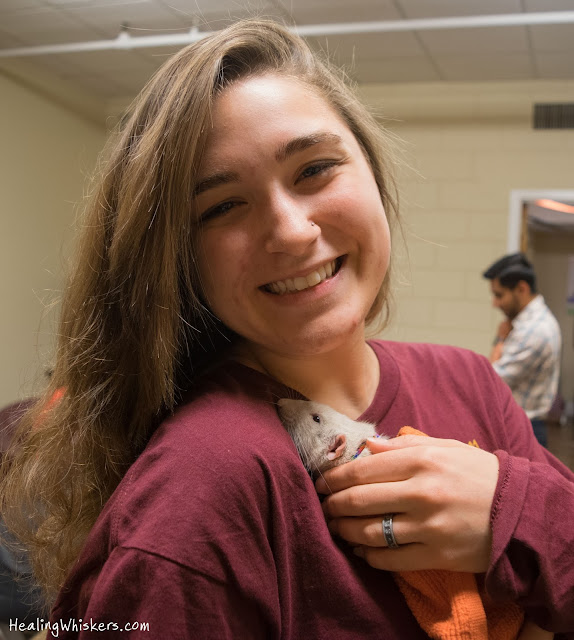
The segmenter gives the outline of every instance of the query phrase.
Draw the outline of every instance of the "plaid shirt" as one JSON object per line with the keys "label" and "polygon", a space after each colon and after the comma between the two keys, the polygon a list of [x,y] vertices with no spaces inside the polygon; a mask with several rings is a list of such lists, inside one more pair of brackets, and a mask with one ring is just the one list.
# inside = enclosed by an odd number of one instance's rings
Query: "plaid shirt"
{"label": "plaid shirt", "polygon": [[501,358],[492,364],[494,369],[509,386],[517,403],[523,408],[530,419],[545,417],[552,405],[558,389],[560,365],[561,339],[560,328],[556,319],[545,303],[542,296],[538,295],[520,312],[512,322],[513,327],[504,344]]}

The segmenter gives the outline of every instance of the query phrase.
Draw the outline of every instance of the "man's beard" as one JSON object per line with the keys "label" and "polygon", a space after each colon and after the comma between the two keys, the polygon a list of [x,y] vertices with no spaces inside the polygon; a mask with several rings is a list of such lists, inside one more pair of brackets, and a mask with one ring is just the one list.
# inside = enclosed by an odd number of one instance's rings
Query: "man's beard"
{"label": "man's beard", "polygon": [[513,321],[520,312],[520,304],[517,298],[513,294],[512,305],[506,310],[504,312],[509,321]]}

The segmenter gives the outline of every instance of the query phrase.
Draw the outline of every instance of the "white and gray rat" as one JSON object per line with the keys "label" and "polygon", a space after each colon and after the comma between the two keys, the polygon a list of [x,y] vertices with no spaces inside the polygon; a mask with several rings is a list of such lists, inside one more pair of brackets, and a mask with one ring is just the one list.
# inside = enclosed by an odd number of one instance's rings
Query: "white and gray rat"
{"label": "white and gray rat", "polygon": [[370,437],[381,437],[388,440],[388,436],[379,436],[376,432],[373,424],[353,420],[328,406],[317,402],[284,398],[277,401],[279,417],[293,440],[305,467],[312,474],[325,471],[360,456],[371,455],[365,444],[366,439]]}

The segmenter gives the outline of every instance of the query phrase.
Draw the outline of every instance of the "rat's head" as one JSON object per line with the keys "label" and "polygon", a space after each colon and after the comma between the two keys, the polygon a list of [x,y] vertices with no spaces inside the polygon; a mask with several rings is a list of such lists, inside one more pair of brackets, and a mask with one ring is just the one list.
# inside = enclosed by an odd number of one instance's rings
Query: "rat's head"
{"label": "rat's head", "polygon": [[[367,423],[354,421],[326,405],[311,401],[288,399],[282,399],[277,402],[279,416],[283,424],[293,439],[305,467],[311,472],[321,472],[338,465],[347,462],[356,457],[357,452],[367,438],[375,435],[374,427]],[[364,449],[366,456],[369,449]]]}

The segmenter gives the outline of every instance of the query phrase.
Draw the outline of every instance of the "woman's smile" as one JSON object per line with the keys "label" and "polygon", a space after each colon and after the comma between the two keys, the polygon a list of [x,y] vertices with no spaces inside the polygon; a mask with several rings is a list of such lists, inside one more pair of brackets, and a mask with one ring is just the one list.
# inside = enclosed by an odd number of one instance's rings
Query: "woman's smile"
{"label": "woman's smile", "polygon": [[344,256],[326,262],[317,268],[310,271],[304,275],[296,275],[272,282],[263,285],[262,289],[267,292],[280,295],[290,294],[300,292],[311,288],[315,288],[320,284],[331,278],[337,274],[343,264]]}

